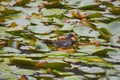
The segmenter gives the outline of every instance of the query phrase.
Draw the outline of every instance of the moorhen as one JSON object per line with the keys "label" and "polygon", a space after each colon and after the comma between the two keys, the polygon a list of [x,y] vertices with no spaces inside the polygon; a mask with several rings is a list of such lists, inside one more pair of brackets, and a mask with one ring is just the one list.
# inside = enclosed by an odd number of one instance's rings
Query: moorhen
{"label": "moorhen", "polygon": [[62,40],[58,39],[59,40],[52,40],[54,41],[50,40],[44,40],[44,43],[49,44],[51,44],[55,46],[55,47],[62,48],[67,48],[75,44],[76,39],[74,34],[69,34],[66,38]]}

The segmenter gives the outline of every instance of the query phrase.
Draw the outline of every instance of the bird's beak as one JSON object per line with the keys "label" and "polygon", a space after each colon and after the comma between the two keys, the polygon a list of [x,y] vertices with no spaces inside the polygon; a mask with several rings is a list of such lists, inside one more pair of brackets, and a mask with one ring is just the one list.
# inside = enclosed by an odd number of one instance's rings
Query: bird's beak
{"label": "bird's beak", "polygon": [[71,38],[72,41],[76,41],[76,36],[72,37]]}

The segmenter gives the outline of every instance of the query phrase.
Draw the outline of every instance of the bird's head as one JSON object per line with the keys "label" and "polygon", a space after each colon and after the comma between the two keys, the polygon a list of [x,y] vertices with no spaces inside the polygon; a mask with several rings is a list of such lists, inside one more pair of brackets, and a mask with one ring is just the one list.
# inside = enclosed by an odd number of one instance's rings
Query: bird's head
{"label": "bird's head", "polygon": [[76,37],[75,34],[69,34],[67,37],[67,38],[73,40],[71,41],[76,41]]}

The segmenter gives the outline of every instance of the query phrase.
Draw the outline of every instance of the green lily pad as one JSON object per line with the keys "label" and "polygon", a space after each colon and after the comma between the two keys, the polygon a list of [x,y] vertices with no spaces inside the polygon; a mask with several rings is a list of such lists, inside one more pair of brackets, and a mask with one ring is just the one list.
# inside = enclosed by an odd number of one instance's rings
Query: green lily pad
{"label": "green lily pad", "polygon": [[52,49],[48,48],[48,46],[47,45],[41,42],[36,42],[35,45],[35,47],[30,47],[30,49],[31,49],[38,52],[48,52]]}
{"label": "green lily pad", "polygon": [[0,75],[0,79],[5,80],[3,79],[7,80],[5,79],[10,80],[16,80],[16,75],[9,73],[3,73]]}
{"label": "green lily pad", "polygon": [[15,57],[17,58],[13,58],[10,60],[11,64],[17,65],[20,66],[30,67],[34,67],[38,62],[37,60],[33,60],[28,58],[21,58]]}
{"label": "green lily pad", "polygon": [[29,30],[34,33],[39,34],[46,34],[51,32],[51,30],[48,26],[38,25],[37,26],[33,26],[29,27]]}
{"label": "green lily pad", "polygon": [[113,58],[114,59],[108,58],[104,58],[104,60],[108,61],[106,62],[116,63],[120,63],[120,60],[115,59]]}
{"label": "green lily pad", "polygon": [[97,67],[79,67],[78,69],[84,72],[84,73],[95,74],[104,74],[105,72],[105,70],[101,68]]}
{"label": "green lily pad", "polygon": [[106,70],[109,75],[114,75],[118,73],[119,73],[119,71],[114,69],[108,69]]}
{"label": "green lily pad", "polygon": [[65,80],[84,80],[84,77],[82,76],[68,76],[63,78]]}
{"label": "green lily pad", "polygon": [[116,15],[120,15],[120,8],[118,7],[113,7],[109,9],[109,11]]}
{"label": "green lily pad", "polygon": [[103,13],[94,13],[90,14],[86,17],[91,18],[96,18],[104,16],[101,14]]}
{"label": "green lily pad", "polygon": [[117,51],[111,51],[107,53],[108,56],[113,59],[120,60],[120,55],[119,50]]}
{"label": "green lily pad", "polygon": [[120,21],[116,21],[109,23],[107,26],[109,32],[113,34],[118,34],[119,36],[120,32],[120,28],[119,30],[120,22]]}
{"label": "green lily pad", "polygon": [[22,57],[31,58],[38,59],[47,57],[47,55],[41,54],[35,54],[35,53],[27,55],[28,54],[15,54],[11,53],[13,54],[0,54],[0,57],[4,58],[17,57]]}
{"label": "green lily pad", "polygon": [[9,47],[4,47],[2,51],[2,53],[21,53],[21,51],[17,49]]}
{"label": "green lily pad", "polygon": [[[11,20],[11,21],[6,22],[6,24],[8,24],[8,26],[10,26],[10,27],[14,27],[14,25],[16,26],[17,25],[17,26],[21,26],[22,27],[22,26],[27,26],[30,25],[30,22],[26,19],[25,18],[18,18],[19,19]],[[13,25],[13,24],[15,24]]]}
{"label": "green lily pad", "polygon": [[110,79],[113,80],[119,80],[120,78],[120,77],[114,76],[110,76]]}
{"label": "green lily pad", "polygon": [[116,70],[120,71],[120,67],[119,69],[120,65],[114,65],[115,70]]}
{"label": "green lily pad", "polygon": [[42,79],[49,80],[54,80],[52,79],[56,76],[48,74],[42,74],[40,75],[35,75],[34,77],[38,79]]}
{"label": "green lily pad", "polygon": [[34,35],[35,37],[41,40],[41,39],[45,40],[44,39],[50,40],[51,37],[55,37],[56,35],[57,34],[52,34],[51,32],[51,34],[39,35]]}
{"label": "green lily pad", "polygon": [[98,47],[93,45],[88,45],[86,46],[79,46],[80,49],[77,51],[82,52],[84,52],[90,54],[97,55],[101,56],[99,55],[104,56],[105,56],[108,51],[110,51],[115,50],[113,48],[101,46]]}
{"label": "green lily pad", "polygon": [[21,6],[29,3],[31,1],[29,0],[21,0],[21,1],[13,5],[16,6]]}
{"label": "green lily pad", "polygon": [[50,68],[55,70],[62,69],[66,67],[71,67],[71,65],[61,60],[53,59],[49,59],[45,61],[47,61],[47,63],[42,67],[45,68]]}
{"label": "green lily pad", "polygon": [[65,23],[61,29],[59,30],[62,31],[69,31],[73,30],[74,26],[69,24]]}
{"label": "green lily pad", "polygon": [[101,4],[93,2],[92,0],[88,1],[86,0],[82,0],[80,4],[79,3],[78,8],[83,9],[92,9],[99,8],[97,7]]}
{"label": "green lily pad", "polygon": [[54,51],[50,53],[45,54],[48,56],[61,56],[68,57],[70,55],[68,53],[56,51]]}
{"label": "green lily pad", "polygon": [[0,69],[1,67],[0,73],[9,72],[11,71],[10,67],[6,64],[0,64]]}
{"label": "green lily pad", "polygon": [[53,73],[57,75],[64,76],[70,76],[75,74],[71,72],[63,72],[55,70],[53,70]]}
{"label": "green lily pad", "polygon": [[85,74],[84,76],[91,79],[97,79],[99,77],[97,75]]}
{"label": "green lily pad", "polygon": [[106,40],[109,41],[110,39],[110,34],[108,30],[106,28],[102,27],[103,28],[99,28],[98,31],[99,32],[101,37]]}
{"label": "green lily pad", "polygon": [[90,28],[83,26],[79,26],[75,28],[74,27],[73,31],[80,36],[93,37],[98,37],[100,34],[96,31],[90,29]]}
{"label": "green lily pad", "polygon": [[0,5],[0,9],[1,7],[0,12],[1,13],[6,16],[17,13],[21,12],[10,7],[6,7],[2,5]]}
{"label": "green lily pad", "polygon": [[8,36],[13,36],[5,31],[9,28],[4,27],[0,27],[0,38]]}
{"label": "green lily pad", "polygon": [[62,9],[42,9],[42,12],[43,16],[47,16],[51,17],[53,16],[56,17],[54,16],[59,17],[64,17],[62,16],[64,12]]}
{"label": "green lily pad", "polygon": [[5,31],[9,32],[22,32],[24,29],[25,28],[21,26],[18,26],[14,27],[7,28],[9,29]]}
{"label": "green lily pad", "polygon": [[17,75],[22,75],[27,74],[25,75],[30,75],[36,72],[34,70],[22,69],[17,69],[19,70],[15,70],[11,72]]}

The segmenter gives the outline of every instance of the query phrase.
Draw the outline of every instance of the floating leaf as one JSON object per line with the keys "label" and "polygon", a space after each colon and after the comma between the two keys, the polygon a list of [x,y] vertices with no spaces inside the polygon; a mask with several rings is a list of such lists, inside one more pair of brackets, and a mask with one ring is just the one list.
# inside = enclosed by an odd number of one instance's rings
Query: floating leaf
{"label": "floating leaf", "polygon": [[104,39],[108,41],[110,40],[110,35],[109,31],[105,28],[101,27],[103,28],[98,29],[98,31],[100,34],[100,36]]}
{"label": "floating leaf", "polygon": [[7,28],[9,29],[5,31],[9,32],[22,32],[24,29],[25,28],[21,26],[18,26],[14,27]]}
{"label": "floating leaf", "polygon": [[110,51],[107,53],[110,58],[115,59],[119,61],[120,61],[120,55],[119,50],[117,51]]}
{"label": "floating leaf", "polygon": [[80,4],[79,3],[78,8],[83,9],[94,9],[92,10],[96,9],[97,11],[97,7],[99,10],[99,7],[97,6],[101,5],[92,1],[93,0],[88,1],[84,0],[85,1],[82,0]]}
{"label": "floating leaf", "polygon": [[79,26],[75,28],[74,27],[74,32],[80,36],[93,37],[98,37],[99,35],[100,34],[96,31],[94,31],[87,27],[83,26]]}
{"label": "floating leaf", "polygon": [[84,77],[80,76],[68,76],[63,78],[65,80],[84,80]]}
{"label": "floating leaf", "polygon": [[47,55],[41,54],[28,54],[30,55],[24,54],[17,54],[11,53],[13,54],[0,54],[0,57],[6,58],[13,57],[24,57],[29,58],[38,59],[47,57]]}
{"label": "floating leaf", "polygon": [[79,67],[78,69],[84,72],[84,73],[95,74],[104,74],[105,72],[105,70],[101,68],[97,67],[90,67],[92,68],[88,67]]}
{"label": "floating leaf", "polygon": [[118,7],[113,7],[108,10],[114,14],[119,15],[120,13],[120,8]]}
{"label": "floating leaf", "polygon": [[51,17],[53,16],[56,17],[54,16],[59,17],[64,17],[62,16],[64,12],[62,9],[42,9],[42,12],[43,16],[50,16]]}
{"label": "floating leaf", "polygon": [[47,47],[47,45],[41,42],[37,42],[36,41],[35,46],[34,48],[30,47],[30,49],[31,49],[38,52],[47,52],[51,50]]}
{"label": "floating leaf", "polygon": [[94,14],[90,14],[86,17],[91,18],[96,18],[104,16],[101,14],[103,13],[92,13]]}
{"label": "floating leaf", "polygon": [[116,21],[109,23],[107,27],[109,32],[113,34],[120,34],[120,28],[119,30],[120,22],[120,21]]}
{"label": "floating leaf", "polygon": [[21,1],[16,2],[18,1],[15,2],[14,6],[21,6],[29,3],[31,1],[29,0],[19,0]]}
{"label": "floating leaf", "polygon": [[17,49],[9,47],[4,47],[2,53],[21,53],[21,51]]}
{"label": "floating leaf", "polygon": [[82,46],[78,47],[81,48],[77,51],[82,52],[84,52],[90,54],[97,55],[101,56],[99,55],[104,56],[105,56],[108,51],[111,51],[115,49],[107,47],[99,46],[99,47],[92,45],[88,45],[86,46]]}
{"label": "floating leaf", "polygon": [[14,70],[12,73],[19,75],[24,75],[22,74],[30,75],[36,72],[34,70],[22,69],[17,69],[19,70]]}
{"label": "floating leaf", "polygon": [[38,79],[43,79],[50,80],[54,80],[52,79],[56,76],[49,74],[42,74],[38,75],[33,76]]}
{"label": "floating leaf", "polygon": [[46,68],[58,69],[62,69],[66,67],[71,67],[71,65],[60,60],[56,60],[55,59],[51,60],[47,60],[49,61],[47,65],[46,63],[44,66]]}
{"label": "floating leaf", "polygon": [[6,64],[0,64],[0,69],[1,67],[0,73],[8,72],[9,73],[11,71],[10,66],[9,66]]}
{"label": "floating leaf", "polygon": [[49,27],[41,25],[36,25],[38,26],[33,26],[29,27],[29,30],[34,33],[39,34],[46,34],[51,32],[51,29]]}
{"label": "floating leaf", "polygon": [[68,57],[69,55],[69,54],[64,52],[54,51],[55,52],[48,53],[45,55],[52,56],[57,56],[55,57],[59,56],[63,56]]}
{"label": "floating leaf", "polygon": [[16,75],[9,73],[3,73],[0,75],[0,79],[4,80],[8,79],[9,80],[16,80]]}
{"label": "floating leaf", "polygon": [[45,68],[49,68],[57,70],[58,69],[62,69],[66,67],[71,67],[71,65],[61,60],[51,59],[47,59],[49,60],[46,60],[44,65],[41,66],[41,64],[37,66],[38,68],[41,67]]}
{"label": "floating leaf", "polygon": [[28,58],[12,58],[11,60],[11,64],[14,64],[20,66],[24,66],[28,68],[34,67],[38,62],[37,60],[33,60]]}
{"label": "floating leaf", "polygon": [[13,36],[5,31],[9,28],[4,27],[0,27],[0,38],[8,36]]}
{"label": "floating leaf", "polygon": [[57,75],[64,76],[70,76],[75,74],[71,72],[63,72],[55,70],[53,70],[53,73]]}
{"label": "floating leaf", "polygon": [[69,31],[73,30],[74,26],[66,23],[67,24],[64,24],[62,28],[61,27],[60,31]]}
{"label": "floating leaf", "polygon": [[84,76],[88,78],[93,79],[100,78],[96,75],[86,74]]}

